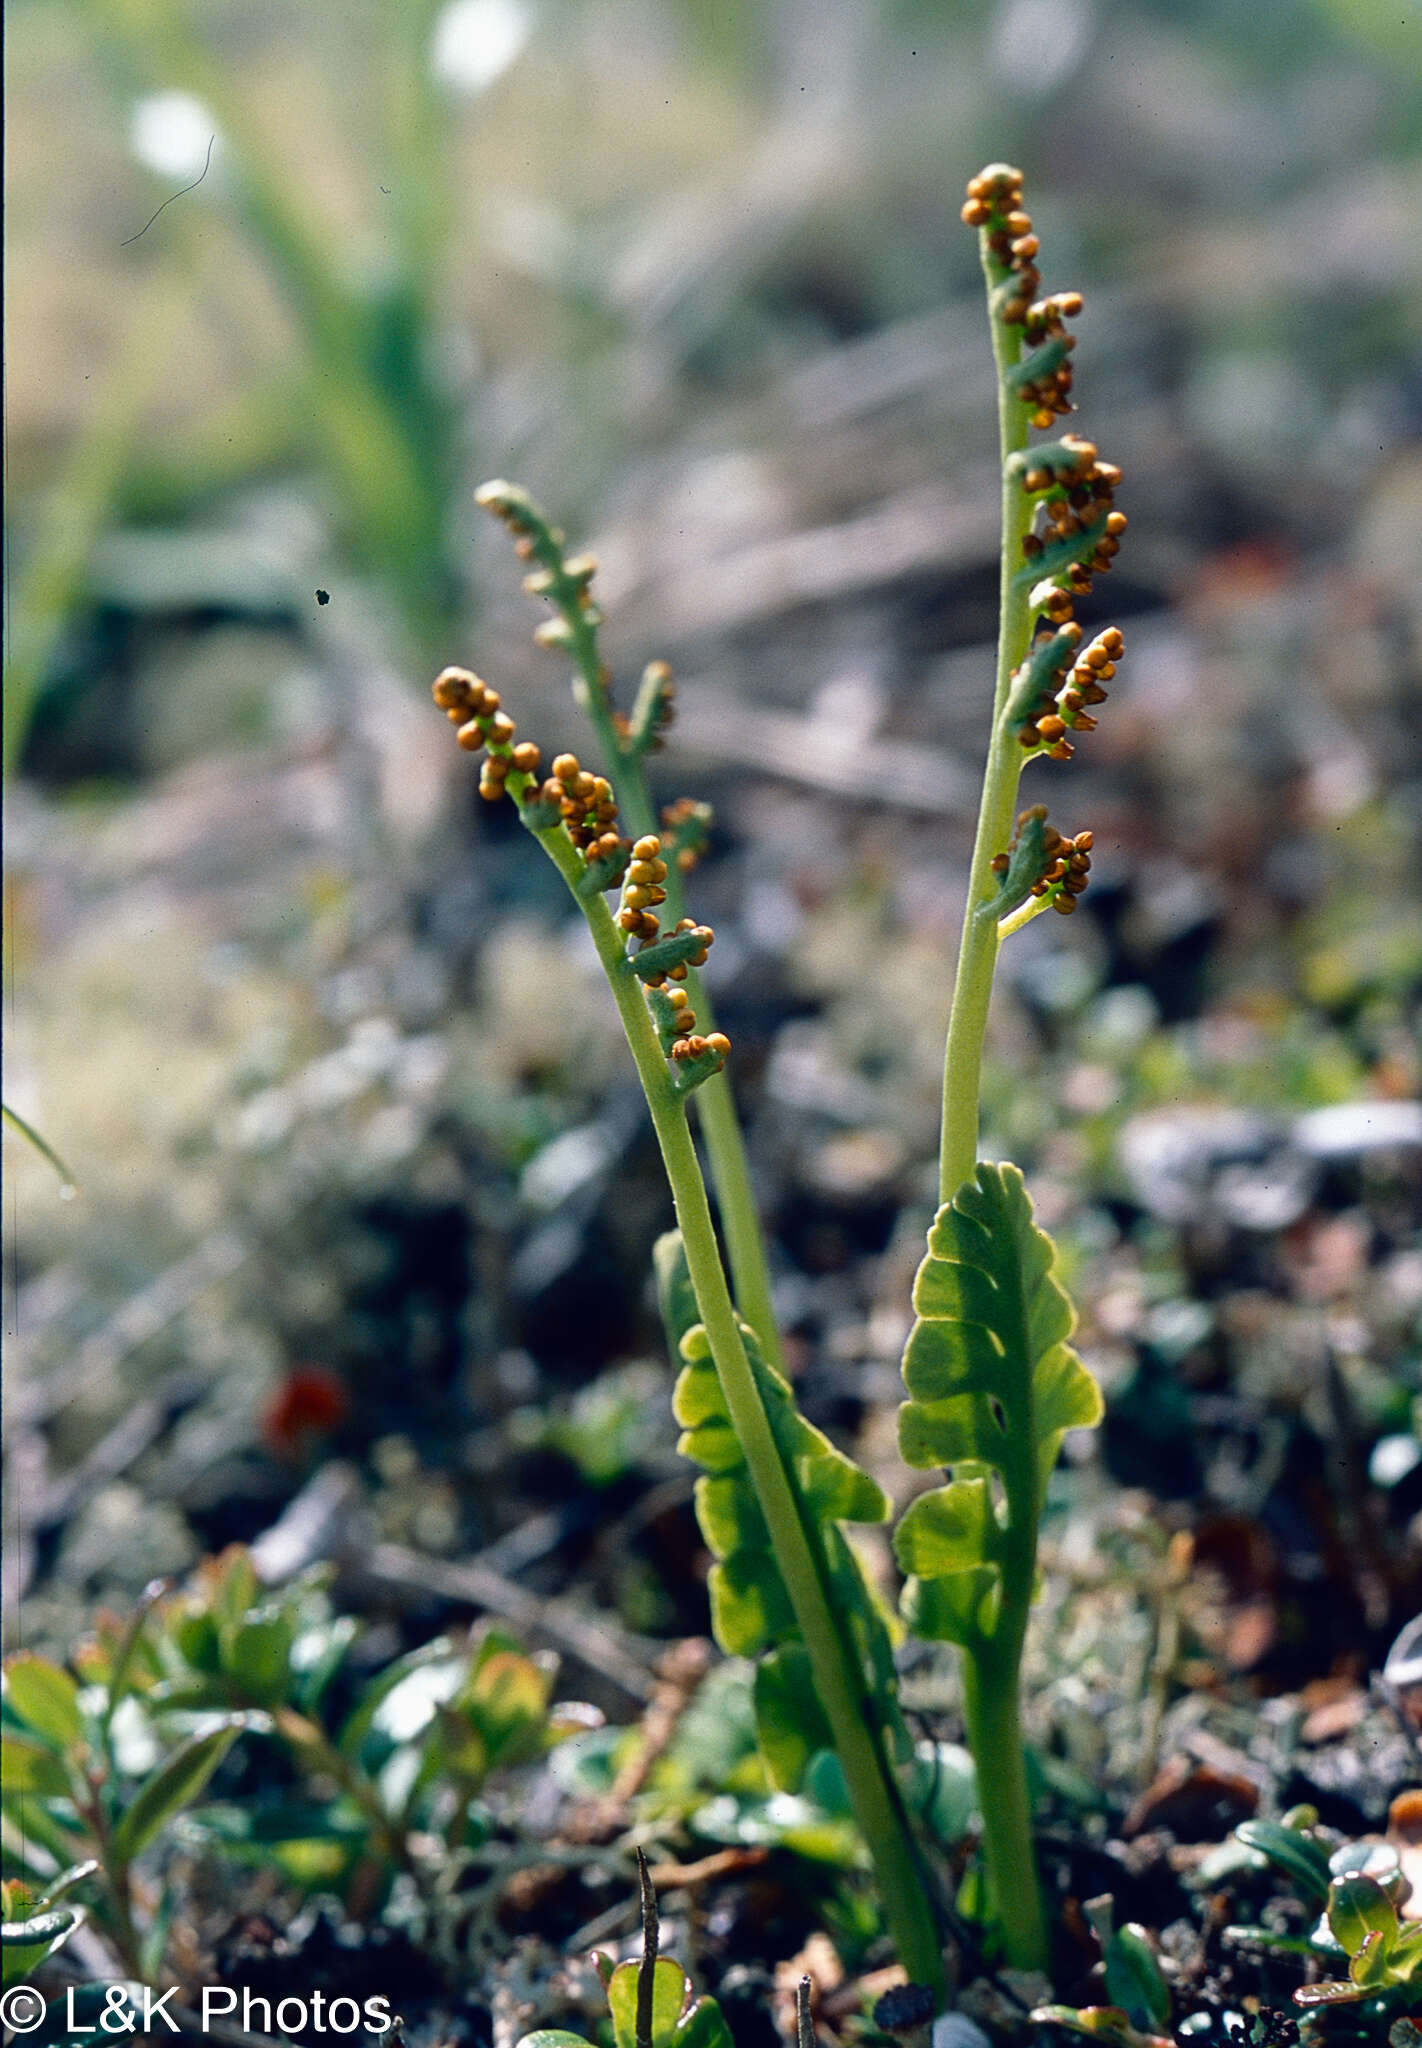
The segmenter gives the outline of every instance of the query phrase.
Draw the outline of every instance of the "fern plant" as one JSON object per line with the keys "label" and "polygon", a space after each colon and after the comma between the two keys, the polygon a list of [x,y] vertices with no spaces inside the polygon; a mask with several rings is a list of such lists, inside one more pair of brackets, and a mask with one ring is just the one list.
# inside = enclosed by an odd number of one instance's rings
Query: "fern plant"
{"label": "fern plant", "polygon": [[[724,1649],[755,1659],[758,1737],[772,1782],[795,1790],[822,1751],[834,1749],[875,1870],[887,1923],[911,1978],[941,1990],[943,1910],[931,1851],[915,1813],[908,1743],[897,1702],[890,1632],[843,1528],[889,1519],[883,1490],[799,1414],[779,1355],[765,1254],[726,1070],[730,1041],[714,1025],[699,974],[715,934],[684,913],[683,886],[705,842],[709,813],[686,799],[656,816],[644,769],[674,713],[671,671],[652,663],[629,712],[618,711],[600,649],[593,557],[567,554],[563,536],[525,491],[499,480],[478,492],[531,566],[525,587],[553,607],[536,638],[572,658],[575,692],[600,738],[606,773],[521,739],[497,692],[465,668],[446,668],[433,687],[465,750],[481,754],[480,794],[513,801],[585,916],[645,1092],[679,1225],[655,1251],[664,1316],[679,1371],[674,1397],[684,1452],[700,1466],[696,1508],[714,1562],[710,1584],[715,1630]],[[906,1623],[921,1636],[960,1646],[969,1734],[978,1769],[989,1893],[1008,1962],[1043,1967],[1049,1947],[1032,1844],[1017,1694],[1044,1493],[1065,1432],[1099,1420],[1100,1394],[1068,1343],[1075,1320],[1017,1168],[977,1161],[980,1071],[994,971],[1001,944],[1039,913],[1072,913],[1090,872],[1091,833],[1062,836],[1038,804],[1014,815],[1027,762],[1071,757],[1071,733],[1090,731],[1123,644],[1115,628],[1085,642],[1073,605],[1114,557],[1125,521],[1112,502],[1120,473],[1077,436],[1030,444],[1069,410],[1076,293],[1040,297],[1037,245],[1016,170],[995,164],[971,181],[963,219],[978,229],[998,382],[1003,504],[999,647],[983,791],[946,1046],[938,1210],[915,1286],[899,1441],[910,1467],[947,1470],[946,1482],[913,1500],[895,1531]],[[724,1262],[687,1110],[695,1100],[726,1251]]]}

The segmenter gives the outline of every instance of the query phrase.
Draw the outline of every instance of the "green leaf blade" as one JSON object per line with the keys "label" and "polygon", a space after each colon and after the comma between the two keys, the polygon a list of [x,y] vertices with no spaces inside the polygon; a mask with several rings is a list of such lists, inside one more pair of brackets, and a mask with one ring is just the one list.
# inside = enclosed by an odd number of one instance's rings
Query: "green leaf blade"
{"label": "green leaf blade", "polygon": [[[671,2048],[675,2031],[688,2001],[689,1985],[684,1968],[672,1958],[662,1957],[655,1962],[651,2023],[652,2048]],[[636,2018],[638,1982],[642,1964],[630,1961],[617,1965],[606,1988],[617,2048],[636,2048]]]}
{"label": "green leaf blade", "polygon": [[758,1745],[776,1791],[798,1793],[811,1760],[820,1750],[833,1748],[833,1737],[817,1692],[808,1651],[801,1642],[779,1646],[759,1661],[754,1679],[754,1701]]}
{"label": "green leaf blade", "polygon": [[240,1732],[250,1725],[250,1716],[238,1714],[227,1717],[221,1724],[186,1740],[145,1781],[115,1827],[112,1846],[115,1858],[120,1864],[131,1861],[155,1840],[167,1822],[199,1795]]}
{"label": "green leaf blade", "polygon": [[70,1749],[84,1742],[83,1718],[78,1703],[78,1686],[70,1674],[58,1665],[38,1655],[19,1653],[5,1661],[5,1693],[12,1707],[36,1734],[59,1749]]}
{"label": "green leaf blade", "polygon": [[[1055,1272],[1056,1248],[1036,1223],[1022,1177],[1016,1167],[980,1163],[974,1176],[937,1212],[914,1286],[915,1323],[904,1352],[903,1373],[909,1397],[898,1418],[901,1455],[917,1469],[949,1468],[950,1484],[914,1500],[895,1534],[896,1555],[910,1579],[904,1613],[917,1633],[970,1644],[993,1631],[1004,1570],[1014,1575],[1014,1592],[1029,1597],[1036,1518],[1065,1433],[1101,1420],[1100,1390],[1068,1343],[1075,1315]],[[966,1584],[948,1591],[949,1582],[961,1576]]]}

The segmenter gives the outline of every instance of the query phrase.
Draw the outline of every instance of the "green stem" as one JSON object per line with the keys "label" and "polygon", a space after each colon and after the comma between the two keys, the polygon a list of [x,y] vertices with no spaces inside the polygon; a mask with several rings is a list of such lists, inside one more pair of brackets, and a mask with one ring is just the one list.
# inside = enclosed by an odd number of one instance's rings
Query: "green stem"
{"label": "green stem", "polygon": [[1017,932],[1053,905],[1054,895],[1049,893],[1040,897],[1032,897],[1009,916],[1001,920],[998,925],[998,938],[1000,942]]}
{"label": "green stem", "polygon": [[408,1873],[423,1892],[420,1868],[412,1854],[406,1833],[387,1815],[377,1791],[362,1771],[333,1743],[318,1722],[286,1706],[275,1715],[276,1730],[305,1769],[330,1777],[360,1810],[380,1855],[386,1862]]}
{"label": "green stem", "polygon": [[[773,1304],[764,1237],[753,1190],[746,1147],[729,1078],[724,1071],[703,1082],[696,1091],[696,1105],[725,1238],[737,1307],[755,1332],[765,1361],[783,1374],[784,1360]],[[610,763],[615,763],[619,803],[634,837],[660,833],[660,826],[640,751],[627,747],[612,718],[594,630],[574,607],[563,614],[572,629],[577,697],[594,727]],[[716,1029],[714,1010],[702,976],[690,968],[685,986],[703,1035]],[[681,879],[674,862],[668,862],[666,926],[669,930],[685,913]]]}
{"label": "green stem", "polygon": [[[1006,374],[1021,354],[1021,330],[990,313],[997,378],[1002,491],[999,640],[991,735],[981,798],[945,1055],[939,1201],[948,1202],[976,1169],[982,1054],[1000,936],[992,907],[996,887],[990,862],[1009,842],[1024,756],[1003,718],[1013,671],[1026,656],[1033,622],[1029,588],[1018,584],[1016,573],[1023,559],[1022,542],[1032,522],[1033,505],[1008,467],[1009,456],[1028,445],[1029,410],[1011,391]],[[984,243],[982,254],[989,296],[1000,279]]]}
{"label": "green stem", "polygon": [[[723,1392],[814,1673],[816,1689],[832,1730],[856,1818],[869,1849],[891,1932],[909,1976],[942,1992],[941,1946],[909,1823],[882,1741],[865,1710],[862,1683],[856,1677],[749,1363],[727,1282],[684,1104],[676,1093],[643,993],[607,905],[600,897],[580,900],[613,993],[654,1124],[682,1236],[689,1274]],[[582,860],[560,827],[538,835],[575,895]]]}
{"label": "green stem", "polygon": [[[1002,938],[1044,907],[1037,903],[999,926],[992,859],[1010,845],[1024,753],[1005,717],[1012,676],[1028,653],[1032,630],[1031,581],[1021,577],[1022,542],[1032,523],[1033,505],[1009,467],[1010,457],[1028,443],[1029,408],[1014,395],[1008,373],[1021,355],[1022,331],[999,318],[992,294],[1004,276],[981,242],[997,375],[1002,494],[999,637],[992,721],[946,1045],[940,1163],[940,1202],[949,1203],[976,1169],[982,1060],[996,961]],[[1000,1607],[995,1628],[963,1649],[966,1726],[981,1788],[987,1870],[1010,1961],[1015,1968],[1043,1968],[1049,1949],[1033,1848],[1020,1720],[1020,1662],[1035,1574],[1038,1487],[1031,1459],[1004,1469],[1007,1510]],[[1024,1441],[1030,1446],[1036,1436],[1024,1418]]]}
{"label": "green stem", "polygon": [[133,1915],[132,1883],[129,1865],[116,1854],[105,1804],[104,1785],[90,1780],[88,1802],[80,1802],[80,1810],[89,1827],[108,1893],[108,1932],[124,1969],[135,1982],[143,1977],[142,1946]]}
{"label": "green stem", "polygon": [[1012,1643],[994,1638],[981,1649],[963,1656],[965,1720],[981,1793],[985,1852],[992,1896],[1004,1939],[1008,1962],[1014,1968],[1041,1969],[1046,1965],[1049,1949],[1031,1831],[1031,1816],[1021,1732],[1019,1694],[1020,1631]]}

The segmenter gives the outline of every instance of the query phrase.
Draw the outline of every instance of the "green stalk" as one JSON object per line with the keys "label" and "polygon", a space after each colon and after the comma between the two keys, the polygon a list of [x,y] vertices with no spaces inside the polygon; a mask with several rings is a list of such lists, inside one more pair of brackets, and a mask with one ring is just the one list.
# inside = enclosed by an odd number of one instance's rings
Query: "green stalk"
{"label": "green stalk", "polygon": [[832,1731],[857,1822],[868,1846],[892,1935],[910,1978],[943,1991],[941,1945],[907,1816],[882,1741],[863,1709],[863,1687],[856,1677],[748,1360],[720,1256],[711,1213],[682,1098],[677,1093],[624,941],[602,896],[587,900],[576,893],[584,864],[561,827],[537,834],[584,911],[616,1003],[648,1105],[670,1185],[693,1288],[721,1386],[811,1664],[817,1692]]}
{"label": "green stalk", "polygon": [[949,1202],[976,1169],[982,1054],[1000,937],[993,903],[995,884],[990,861],[1010,843],[1024,753],[1003,720],[1013,671],[1025,658],[1031,635],[1030,586],[1018,582],[1023,540],[1033,519],[1031,501],[1007,466],[1011,455],[1027,446],[1030,408],[1014,396],[1005,375],[1021,354],[1021,329],[1002,320],[992,306],[992,294],[1001,277],[983,241],[982,251],[997,377],[1002,499],[998,656],[990,743],[983,784],[945,1054],[939,1202]]}
{"label": "green stalk", "polygon": [[994,1904],[1011,1968],[1039,1970],[1047,1968],[1049,1946],[1033,1844],[1020,1719],[1020,1635],[1015,1646],[1002,1646],[995,1637],[976,1653],[965,1652],[963,1662],[965,1721],[982,1796],[983,1844]]}
{"label": "green stalk", "polygon": [[[1002,495],[999,638],[992,722],[946,1046],[940,1162],[940,1202],[948,1203],[976,1170],[982,1059],[996,962],[1001,941],[991,860],[1010,845],[1024,755],[1004,716],[1014,670],[1028,654],[1033,624],[1029,581],[1020,577],[1023,539],[1032,524],[1032,503],[1009,467],[1009,457],[1027,446],[1030,408],[1012,393],[1007,373],[1021,356],[1022,330],[1000,319],[992,295],[1002,278],[983,237],[981,244],[997,376]],[[986,1868],[1012,1966],[1041,1969],[1047,1964],[1048,1942],[1033,1848],[1020,1719],[1020,1663],[1034,1581],[1037,1540],[1037,1485],[1029,1454],[1026,1470],[1003,1468],[1008,1514],[998,1624],[963,1652],[965,1716],[982,1795]]]}
{"label": "green stalk", "polygon": [[[737,1308],[755,1332],[764,1360],[783,1374],[783,1353],[773,1305],[765,1242],[752,1186],[745,1143],[729,1079],[723,1070],[701,1083],[696,1092],[696,1103],[727,1248]],[[660,826],[640,751],[627,747],[611,716],[594,629],[575,606],[564,612],[572,633],[572,651],[576,664],[575,695],[596,731],[610,763],[615,763],[620,806],[634,837],[659,834]],[[713,1006],[699,971],[689,968],[685,985],[703,1035],[716,1029]],[[681,878],[674,862],[668,862],[666,923],[669,929],[685,913]]]}

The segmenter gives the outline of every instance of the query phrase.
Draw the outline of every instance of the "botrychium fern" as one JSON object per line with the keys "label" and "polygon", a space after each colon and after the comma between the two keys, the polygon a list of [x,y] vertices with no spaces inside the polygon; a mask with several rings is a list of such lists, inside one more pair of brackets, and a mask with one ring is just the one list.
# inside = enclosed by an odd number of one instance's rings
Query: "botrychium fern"
{"label": "botrychium fern", "polygon": [[[566,554],[564,537],[523,489],[499,481],[478,492],[532,565],[525,587],[553,608],[535,637],[573,662],[575,693],[601,741],[605,773],[520,739],[496,692],[465,668],[446,668],[433,687],[464,748],[481,755],[480,794],[513,802],[585,915],[639,1074],[672,1192],[678,1225],[655,1252],[664,1315],[679,1370],[674,1399],[684,1452],[698,1464],[697,1512],[712,1557],[712,1620],[723,1649],[757,1659],[756,1726],[772,1782],[795,1788],[817,1752],[833,1746],[873,1864],[889,1929],[911,1979],[942,1991],[942,1912],[902,1770],[911,1752],[898,1709],[890,1634],[842,1526],[888,1519],[883,1490],[799,1414],[779,1353],[765,1251],[725,1068],[731,1051],[699,976],[714,934],[686,912],[682,888],[706,840],[710,813],[687,798],[657,814],[644,769],[673,719],[675,686],[664,662],[649,665],[630,711],[619,711],[599,648],[593,557]],[[1069,411],[1077,293],[1039,296],[1038,246],[1015,169],[994,164],[970,182],[964,220],[978,229],[997,372],[1002,474],[1001,616],[989,746],[946,1049],[938,1209],[915,1285],[899,1442],[907,1465],[945,1471],[946,1482],[913,1500],[894,1533],[909,1627],[961,1648],[968,1733],[978,1769],[989,1892],[1007,1960],[1042,1968],[1049,1950],[1032,1842],[1019,1716],[1020,1660],[1035,1580],[1039,1514],[1064,1433],[1100,1419],[1100,1393],[1068,1343],[1075,1319],[1017,1169],[977,1161],[980,1071],[993,974],[1001,943],[1046,909],[1071,914],[1090,877],[1092,833],[1057,831],[1041,803],[1016,811],[1021,774],[1031,759],[1069,760],[1075,735],[1090,732],[1124,644],[1114,627],[1087,641],[1073,609],[1114,556],[1126,521],[1113,502],[1121,473],[1075,435],[1031,445]],[[687,1114],[694,1095],[728,1254],[724,1264]]]}
{"label": "botrychium fern", "polygon": [[[783,1374],[763,1358],[756,1329],[734,1306],[687,1117],[688,1100],[722,1070],[731,1046],[723,1033],[698,1033],[684,985],[706,958],[714,933],[685,915],[664,929],[671,872],[658,834],[628,837],[609,778],[589,772],[571,752],[557,755],[546,778],[538,746],[520,739],[497,694],[468,670],[449,668],[434,683],[435,699],[457,725],[460,746],[483,754],[479,788],[491,802],[508,795],[564,879],[589,924],[646,1097],[676,1207],[679,1249],[695,1310],[674,1323],[686,1363],[677,1394],[682,1418],[701,1458],[723,1413],[729,1430],[716,1445],[722,1462],[697,1491],[703,1531],[721,1566],[717,1604],[723,1647],[785,1651],[761,1684],[762,1728],[773,1725],[772,1694],[784,1721],[795,1715],[807,1754],[833,1741],[906,1968],[926,1982],[941,1982],[940,1945],[924,1869],[886,1738],[894,1716],[888,1663],[871,1628],[872,1604],[835,1524],[844,1519],[883,1519],[887,1508],[876,1486],[797,1415]],[[783,1779],[791,1768],[786,1748],[771,1744],[772,1774]],[[696,1370],[710,1356],[716,1391]]]}

